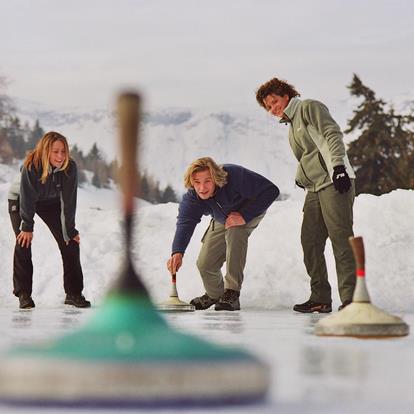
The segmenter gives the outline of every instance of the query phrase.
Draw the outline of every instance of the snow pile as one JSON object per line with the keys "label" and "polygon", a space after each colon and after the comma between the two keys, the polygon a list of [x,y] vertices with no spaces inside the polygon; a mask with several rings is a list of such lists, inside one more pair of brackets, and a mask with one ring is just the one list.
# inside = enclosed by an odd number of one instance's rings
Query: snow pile
{"label": "snow pile", "polygon": [[[399,190],[383,196],[360,195],[355,202],[355,235],[363,235],[366,247],[368,288],[374,303],[389,310],[408,312],[414,308],[414,286],[412,282],[414,265],[414,191]],[[300,243],[300,229],[304,192],[295,197],[274,203],[258,228],[251,236],[244,282],[241,298],[242,307],[269,309],[289,308],[298,301],[307,300],[309,293],[309,281],[304,268]],[[123,248],[123,238],[117,192],[112,190],[99,190],[93,187],[79,189],[78,201],[77,226],[81,235],[81,254],[85,283],[85,294],[97,306],[118,274]],[[155,301],[161,301],[169,297],[170,279],[165,264],[170,254],[170,248],[175,228],[177,204],[150,205],[139,201],[134,246],[134,255],[137,266]],[[50,233],[39,218],[35,218],[35,229],[33,245],[34,277],[33,297],[38,307],[58,306],[64,299],[61,259],[55,243]],[[0,216],[0,256],[0,303],[4,306],[17,306],[17,300],[12,295],[12,264],[14,237],[7,213],[7,194],[9,182],[0,180],[0,201],[3,206],[3,212]],[[178,286],[180,297],[186,301],[204,292],[195,264],[200,245],[200,240],[209,220],[206,216],[197,227],[184,259],[184,264],[178,275]],[[336,286],[334,261],[329,241],[326,254],[335,307],[339,304]],[[12,168],[0,166],[0,176],[11,178],[16,170]]]}

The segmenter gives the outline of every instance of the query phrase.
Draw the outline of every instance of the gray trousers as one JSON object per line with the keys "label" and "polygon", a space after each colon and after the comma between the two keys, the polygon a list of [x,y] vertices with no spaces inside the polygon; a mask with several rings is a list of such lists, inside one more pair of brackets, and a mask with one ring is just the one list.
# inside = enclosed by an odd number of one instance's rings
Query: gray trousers
{"label": "gray trousers", "polygon": [[325,245],[328,237],[331,241],[335,260],[338,283],[338,288],[341,301],[352,300],[356,281],[354,257],[348,239],[353,233],[353,204],[355,195],[354,186],[354,180],[352,180],[352,188],[346,193],[341,194],[331,185],[317,192],[308,192],[305,199],[303,210],[303,219],[301,233],[301,241],[303,249],[305,266],[310,277],[311,294],[310,300],[320,303],[331,303],[331,287],[328,281],[327,269],[324,254]]}
{"label": "gray trousers", "polygon": [[[232,227],[228,229],[222,224],[213,219],[205,233],[202,240],[202,247],[197,260],[197,266],[202,278],[206,293],[212,298],[216,299],[222,296],[225,289],[230,289],[240,292],[243,279],[243,273],[246,261],[248,242],[248,238],[254,229],[257,227],[264,215],[264,214],[253,219],[244,225]],[[226,274],[223,281],[221,270],[225,261],[226,263]]]}

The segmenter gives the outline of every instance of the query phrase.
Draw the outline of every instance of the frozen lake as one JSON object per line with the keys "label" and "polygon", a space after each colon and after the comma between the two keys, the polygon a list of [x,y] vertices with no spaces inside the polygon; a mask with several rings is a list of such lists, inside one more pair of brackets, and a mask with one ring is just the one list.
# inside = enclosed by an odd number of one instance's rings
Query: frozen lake
{"label": "frozen lake", "polygon": [[[186,412],[205,413],[209,412],[232,413],[410,413],[414,412],[414,340],[412,336],[396,339],[374,340],[363,340],[351,338],[321,338],[313,335],[314,324],[323,316],[316,314],[296,314],[288,310],[274,311],[244,309],[239,312],[200,311],[191,313],[164,314],[170,323],[180,329],[222,344],[239,346],[249,350],[259,356],[271,366],[273,379],[268,399],[264,404],[251,406],[220,409],[191,409]],[[30,311],[20,311],[15,308],[0,308],[0,325],[2,329],[0,340],[0,352],[16,345],[46,339],[75,329],[87,320],[91,313],[100,309],[84,310],[62,307],[38,307]],[[53,409],[16,408],[2,405],[0,409],[1,413],[37,413],[58,411]],[[412,327],[414,320],[414,313],[400,315]],[[92,410],[82,410],[61,409],[58,413],[86,413]],[[154,412],[177,413],[183,411],[162,409]],[[114,410],[94,410],[94,412],[110,413],[119,412]]]}

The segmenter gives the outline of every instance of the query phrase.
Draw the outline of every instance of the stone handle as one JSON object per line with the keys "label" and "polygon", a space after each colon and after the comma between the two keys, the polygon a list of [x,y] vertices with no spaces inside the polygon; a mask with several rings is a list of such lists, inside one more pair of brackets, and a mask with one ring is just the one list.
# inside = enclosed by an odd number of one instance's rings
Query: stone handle
{"label": "stone handle", "polygon": [[349,242],[352,248],[356,263],[357,271],[365,271],[365,254],[364,249],[363,238],[361,237],[349,237]]}

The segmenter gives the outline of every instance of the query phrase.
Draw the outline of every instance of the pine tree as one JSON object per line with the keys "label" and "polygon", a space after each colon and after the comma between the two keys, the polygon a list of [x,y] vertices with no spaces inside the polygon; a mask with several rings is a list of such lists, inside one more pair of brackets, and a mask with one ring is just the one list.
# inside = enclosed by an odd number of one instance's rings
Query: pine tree
{"label": "pine tree", "polygon": [[98,147],[96,143],[94,143],[86,157],[88,161],[93,161],[102,160],[103,158],[101,152]]}
{"label": "pine tree", "polygon": [[176,203],[177,202],[177,198],[176,194],[173,189],[170,185],[167,185],[167,186],[161,194],[160,203],[165,203],[172,202]]}
{"label": "pine tree", "polygon": [[84,169],[85,167],[85,158],[83,154],[82,149],[81,151],[75,143],[70,150],[70,155],[75,161],[78,167],[78,169]]}
{"label": "pine tree", "polygon": [[12,116],[9,123],[5,130],[5,134],[7,138],[13,153],[14,157],[20,159],[24,158],[26,154],[26,149],[25,132],[21,125],[20,119],[16,116]]}
{"label": "pine tree", "polygon": [[388,111],[384,101],[376,97],[374,92],[362,83],[355,74],[349,87],[351,95],[363,99],[354,112],[353,118],[348,121],[348,129],[344,132],[348,133],[357,130],[361,131],[360,137],[349,145],[348,154],[350,160],[356,171],[356,194],[365,193],[380,195],[398,188],[410,188],[413,167],[412,163],[413,157],[413,133],[408,127],[413,121],[414,117],[397,115],[392,108]]}
{"label": "pine tree", "polygon": [[27,142],[27,149],[31,150],[35,147],[40,138],[46,133],[40,125],[38,118],[35,122],[35,124],[31,130],[30,130]]}

